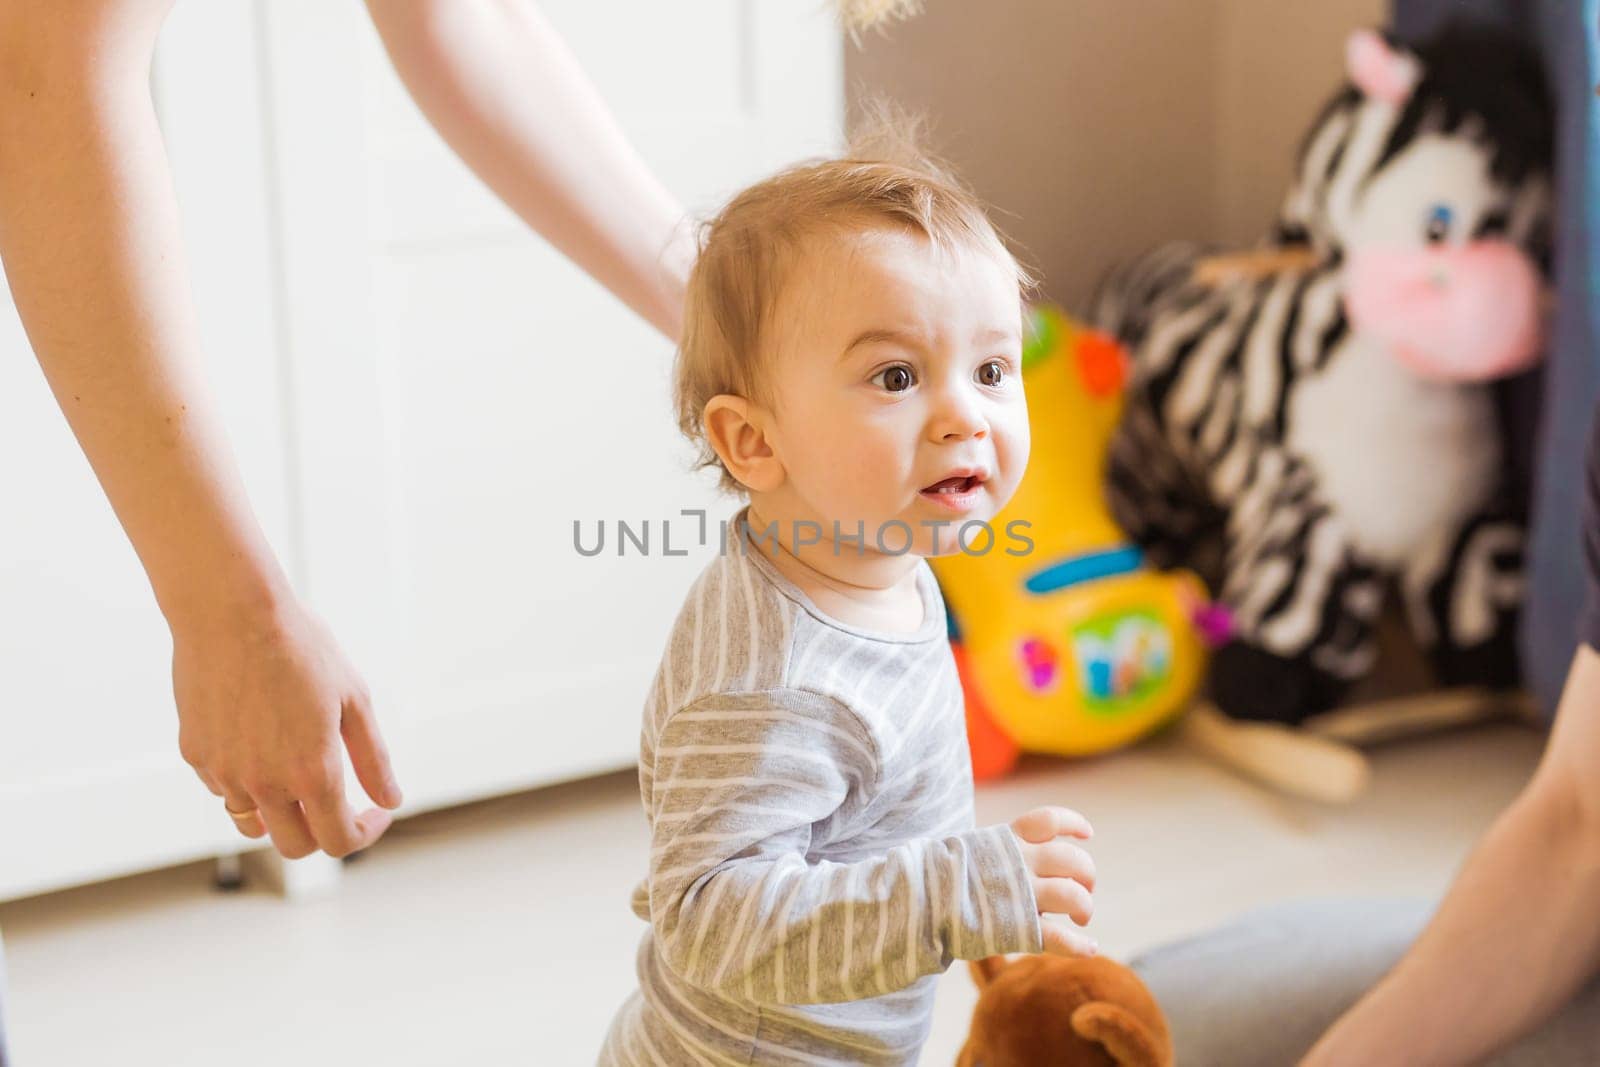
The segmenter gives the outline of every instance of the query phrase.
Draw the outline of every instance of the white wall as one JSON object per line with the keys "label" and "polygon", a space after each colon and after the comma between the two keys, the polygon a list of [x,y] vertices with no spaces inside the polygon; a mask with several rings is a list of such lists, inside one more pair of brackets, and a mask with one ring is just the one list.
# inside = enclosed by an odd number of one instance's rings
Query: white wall
{"label": "white wall", "polygon": [[1270,220],[1289,180],[1295,149],[1316,112],[1343,77],[1344,39],[1352,28],[1384,24],[1387,5],[1383,0],[1320,0],[1316,3],[1285,3],[1280,0],[1216,0],[1220,11],[1216,38],[1215,101],[1217,121],[1213,161],[1212,236],[1229,243],[1254,242]]}
{"label": "white wall", "polygon": [[1317,4],[1259,0],[993,0],[982,4],[929,0],[924,14],[847,48],[846,73],[851,102],[882,94],[929,116],[934,148],[949,158],[994,207],[999,222],[1043,273],[1048,294],[1070,304],[1084,297],[1107,265],[1163,240],[1181,237],[1248,243],[1261,233],[1281,196],[1300,134],[1338,82],[1345,34],[1353,27],[1383,22],[1384,0],[1321,0]]}

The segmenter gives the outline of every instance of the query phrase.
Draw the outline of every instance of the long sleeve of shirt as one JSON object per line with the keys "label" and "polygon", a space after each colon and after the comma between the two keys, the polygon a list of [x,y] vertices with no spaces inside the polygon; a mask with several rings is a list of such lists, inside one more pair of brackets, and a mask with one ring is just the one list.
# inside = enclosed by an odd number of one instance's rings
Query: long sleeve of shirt
{"label": "long sleeve of shirt", "polygon": [[799,690],[777,689],[709,696],[671,715],[656,742],[651,797],[653,831],[648,913],[667,964],[695,985],[758,1004],[830,1003],[889,993],[947,968],[952,960],[1041,950],[1041,931],[1029,875],[1013,833],[1003,825],[904,840],[844,861],[810,859],[838,824],[871,821],[882,762],[872,734],[850,710],[831,697]]}

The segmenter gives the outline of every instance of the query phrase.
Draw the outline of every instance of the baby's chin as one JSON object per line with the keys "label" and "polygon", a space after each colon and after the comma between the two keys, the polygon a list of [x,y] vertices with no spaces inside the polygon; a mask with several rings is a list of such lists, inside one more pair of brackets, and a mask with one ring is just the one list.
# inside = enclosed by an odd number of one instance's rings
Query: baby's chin
{"label": "baby's chin", "polygon": [[947,558],[961,554],[962,550],[959,545],[949,538],[941,537],[939,543],[931,543],[926,546],[926,550],[920,554],[929,559]]}
{"label": "baby's chin", "polygon": [[945,557],[962,553],[985,554],[998,546],[1004,532],[995,528],[993,521],[995,512],[993,508],[985,506],[960,514],[946,514],[940,509],[924,507],[915,509],[919,525],[917,538],[919,554],[932,558]]}
{"label": "baby's chin", "polygon": [[[1004,531],[994,526],[995,507],[985,492],[973,507],[958,509],[944,507],[914,490],[896,511],[893,505],[861,508],[841,507],[839,518],[826,517],[817,521],[830,535],[836,524],[840,535],[836,545],[842,553],[857,551],[857,531],[860,530],[860,551],[885,555],[907,555],[932,558],[955,555],[959,553],[981,554],[1002,548],[1006,542]],[[876,512],[882,517],[859,518],[863,511]],[[823,507],[817,511],[826,516],[830,509]],[[845,518],[846,512],[856,517]]]}
{"label": "baby's chin", "polygon": [[[963,534],[955,529],[940,531],[935,540],[931,538],[923,555],[929,558],[942,558],[964,554],[986,555],[985,548],[991,544],[991,538],[998,542],[998,531],[980,529],[975,525]],[[968,520],[973,522],[988,526],[987,520]]]}

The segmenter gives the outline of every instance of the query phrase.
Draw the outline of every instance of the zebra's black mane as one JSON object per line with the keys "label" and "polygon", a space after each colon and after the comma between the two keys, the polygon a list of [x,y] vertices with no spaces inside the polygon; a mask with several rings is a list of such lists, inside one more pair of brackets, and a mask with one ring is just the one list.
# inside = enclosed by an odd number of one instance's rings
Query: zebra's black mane
{"label": "zebra's black mane", "polygon": [[1523,39],[1504,29],[1480,23],[1457,20],[1411,48],[1423,64],[1423,76],[1392,131],[1373,173],[1380,171],[1424,130],[1436,127],[1452,134],[1474,119],[1481,124],[1479,139],[1491,150],[1490,171],[1496,180],[1515,186],[1533,174],[1548,172],[1552,165],[1554,135],[1552,102],[1541,60]]}

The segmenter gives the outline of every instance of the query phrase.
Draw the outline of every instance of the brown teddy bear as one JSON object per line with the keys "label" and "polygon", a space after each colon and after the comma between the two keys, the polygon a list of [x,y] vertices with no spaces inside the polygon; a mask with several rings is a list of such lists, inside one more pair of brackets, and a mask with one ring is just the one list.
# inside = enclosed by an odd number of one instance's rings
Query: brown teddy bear
{"label": "brown teddy bear", "polygon": [[955,1067],[1171,1067],[1174,1058],[1168,1026],[1152,994],[1130,969],[1103,956],[1078,960],[1034,954],[1009,962],[1002,956],[971,962],[971,971],[980,993],[968,1038]]}

